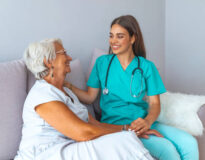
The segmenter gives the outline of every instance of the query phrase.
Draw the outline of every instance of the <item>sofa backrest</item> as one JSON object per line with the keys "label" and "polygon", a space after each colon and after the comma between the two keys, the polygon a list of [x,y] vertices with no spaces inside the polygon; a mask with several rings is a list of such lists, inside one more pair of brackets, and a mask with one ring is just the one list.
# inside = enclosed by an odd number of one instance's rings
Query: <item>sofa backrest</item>
{"label": "sofa backrest", "polygon": [[25,65],[22,60],[15,60],[15,61],[3,63],[0,63],[0,158],[1,160],[12,159],[16,154],[17,148],[18,150],[20,139],[21,139],[22,119],[22,110],[24,102],[25,99],[27,94],[26,91],[27,77],[27,73]]}

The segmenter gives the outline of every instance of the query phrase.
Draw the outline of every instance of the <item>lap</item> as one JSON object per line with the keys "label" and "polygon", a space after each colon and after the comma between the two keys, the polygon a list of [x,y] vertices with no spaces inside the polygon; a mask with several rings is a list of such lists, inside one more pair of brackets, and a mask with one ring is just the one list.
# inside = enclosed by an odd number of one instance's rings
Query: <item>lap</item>
{"label": "lap", "polygon": [[169,140],[165,138],[159,137],[152,135],[150,135],[148,139],[141,138],[141,140],[146,148],[147,148],[152,156],[160,160],[171,160],[176,159],[174,160],[179,160],[180,158],[178,151],[177,152],[176,148],[173,143],[169,141]]}
{"label": "lap", "polygon": [[176,145],[185,144],[187,144],[184,142],[186,142],[193,139],[194,137],[188,133],[180,129],[167,125],[157,122],[155,122],[151,128],[156,130],[160,132],[164,137]]}
{"label": "lap", "polygon": [[[116,133],[110,134],[97,138],[98,139],[82,142],[77,142],[69,145],[65,143],[59,144],[49,149],[44,153],[38,156],[37,160],[42,160],[46,158],[46,159],[51,160],[57,159],[61,160],[66,159],[78,160],[82,159],[87,160],[93,159],[94,160],[114,160],[112,159],[118,160],[122,160],[126,159],[133,160],[150,160],[152,159],[149,154],[147,150],[143,147],[143,145],[136,135],[134,133],[130,132],[120,132]],[[49,159],[48,155],[50,155]]]}
{"label": "lap", "polygon": [[[147,139],[141,139],[145,147],[150,151],[151,155],[152,155],[158,158],[160,157],[167,157],[161,159],[168,159],[167,156],[169,153],[169,159],[172,155],[174,157],[170,159],[180,159],[179,156],[179,154],[181,158],[188,157],[192,157],[191,160],[194,157],[197,157],[198,151],[197,143],[195,138],[193,136],[186,132],[182,130],[178,129],[174,127],[159,123],[160,122],[156,122],[152,125],[151,129],[154,129],[160,132],[164,137],[165,138],[162,138],[154,136],[150,136],[150,138],[146,140]],[[162,153],[168,153],[163,156]]]}

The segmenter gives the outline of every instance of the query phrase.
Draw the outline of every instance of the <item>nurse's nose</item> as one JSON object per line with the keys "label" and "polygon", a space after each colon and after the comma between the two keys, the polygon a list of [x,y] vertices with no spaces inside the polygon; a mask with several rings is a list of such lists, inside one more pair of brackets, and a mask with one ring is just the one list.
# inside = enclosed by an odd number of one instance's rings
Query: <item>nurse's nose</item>
{"label": "nurse's nose", "polygon": [[113,36],[110,40],[111,43],[114,44],[118,42],[118,40],[116,36]]}

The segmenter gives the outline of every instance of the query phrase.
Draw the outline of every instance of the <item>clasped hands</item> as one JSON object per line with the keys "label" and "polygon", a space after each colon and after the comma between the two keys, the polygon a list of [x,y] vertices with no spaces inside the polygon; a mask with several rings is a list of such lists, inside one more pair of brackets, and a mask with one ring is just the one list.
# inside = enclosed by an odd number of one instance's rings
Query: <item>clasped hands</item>
{"label": "clasped hands", "polygon": [[158,131],[151,129],[150,130],[151,124],[145,119],[139,118],[135,120],[130,124],[130,125],[128,129],[134,131],[139,137],[147,139],[148,139],[150,134],[155,135],[159,137],[163,137]]}

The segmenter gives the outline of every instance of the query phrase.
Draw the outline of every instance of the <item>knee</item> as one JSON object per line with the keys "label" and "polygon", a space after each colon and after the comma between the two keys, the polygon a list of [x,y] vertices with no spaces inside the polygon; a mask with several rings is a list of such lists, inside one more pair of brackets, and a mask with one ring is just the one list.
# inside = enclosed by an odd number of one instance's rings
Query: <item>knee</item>
{"label": "knee", "polygon": [[198,145],[196,138],[188,134],[185,137],[184,135],[182,139],[183,141],[181,143],[181,147],[179,147],[179,151],[183,158],[185,156],[197,157],[199,156]]}
{"label": "knee", "polygon": [[146,146],[149,151],[150,151],[151,155],[159,160],[180,160],[180,156],[175,146],[168,140],[164,138],[160,138],[162,139],[156,139],[158,140],[154,142],[150,144],[151,143],[146,143],[148,141],[143,140],[143,142],[145,142],[145,148]]}
{"label": "knee", "polygon": [[187,141],[188,145],[192,146],[196,148],[198,148],[198,143],[195,137],[191,136],[190,136],[188,140],[187,139],[188,143]]}
{"label": "knee", "polygon": [[168,142],[163,146],[162,147],[160,155],[160,160],[180,160],[180,156],[174,145],[170,142]]}
{"label": "knee", "polygon": [[191,150],[195,150],[198,149],[198,144],[196,138],[191,135],[187,133],[186,135],[182,136],[181,137],[180,142],[181,140],[181,144],[183,148],[181,149],[186,148],[187,148]]}

